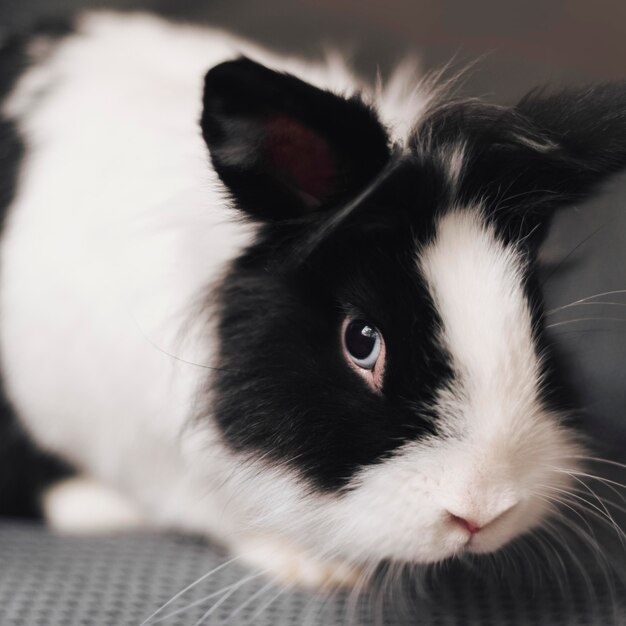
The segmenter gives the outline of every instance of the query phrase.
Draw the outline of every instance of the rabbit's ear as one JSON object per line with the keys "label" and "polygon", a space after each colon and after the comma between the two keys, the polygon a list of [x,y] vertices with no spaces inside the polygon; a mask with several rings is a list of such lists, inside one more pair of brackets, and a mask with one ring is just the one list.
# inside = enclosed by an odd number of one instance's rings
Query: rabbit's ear
{"label": "rabbit's ear", "polygon": [[389,158],[388,138],[375,113],[357,97],[345,98],[317,88],[290,75],[276,72],[245,58],[220,64],[209,71],[205,78],[204,103],[201,125],[214,167],[238,206],[254,218],[264,221],[296,218],[308,212],[323,209],[360,189],[382,168]]}
{"label": "rabbit's ear", "polygon": [[512,236],[527,236],[531,233],[544,233],[552,215],[556,209],[586,198],[611,175],[626,168],[626,81],[547,95],[539,91],[531,92],[515,106],[509,108],[473,102],[468,102],[442,107],[419,129],[414,141],[421,150],[456,151],[459,171],[457,195],[464,202],[479,202],[499,221],[505,224]]}

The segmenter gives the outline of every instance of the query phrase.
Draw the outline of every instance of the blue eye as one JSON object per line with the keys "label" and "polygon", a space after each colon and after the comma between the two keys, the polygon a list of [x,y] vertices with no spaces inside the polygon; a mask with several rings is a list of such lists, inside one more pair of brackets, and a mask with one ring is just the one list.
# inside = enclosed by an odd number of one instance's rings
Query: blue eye
{"label": "blue eye", "polygon": [[382,342],[380,333],[374,326],[363,320],[359,319],[355,319],[348,322],[345,328],[343,340],[347,354],[356,365],[365,370],[373,370],[379,357],[381,352]]}

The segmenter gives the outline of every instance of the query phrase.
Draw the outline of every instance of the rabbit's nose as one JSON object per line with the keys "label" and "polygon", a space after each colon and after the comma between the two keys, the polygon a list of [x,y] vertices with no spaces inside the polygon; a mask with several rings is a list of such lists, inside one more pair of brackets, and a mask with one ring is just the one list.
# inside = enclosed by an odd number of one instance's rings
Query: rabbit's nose
{"label": "rabbit's nose", "polygon": [[456,515],[449,512],[449,516],[452,521],[458,524],[472,534],[474,534],[480,531],[482,527],[475,522]]}
{"label": "rabbit's nose", "polygon": [[447,512],[450,520],[465,529],[472,535],[477,533],[487,526],[492,524],[515,508],[516,504],[509,506],[494,513],[480,516],[474,515],[459,515],[448,510]]}

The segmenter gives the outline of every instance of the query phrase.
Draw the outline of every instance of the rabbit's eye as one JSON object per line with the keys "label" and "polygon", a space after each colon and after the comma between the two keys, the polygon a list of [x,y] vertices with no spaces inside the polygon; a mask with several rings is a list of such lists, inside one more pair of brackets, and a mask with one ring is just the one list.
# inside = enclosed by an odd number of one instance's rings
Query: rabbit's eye
{"label": "rabbit's eye", "polygon": [[347,354],[354,364],[365,370],[373,370],[375,367],[381,353],[383,343],[381,335],[375,326],[361,319],[350,319],[345,324],[343,334],[343,338],[345,349]]}

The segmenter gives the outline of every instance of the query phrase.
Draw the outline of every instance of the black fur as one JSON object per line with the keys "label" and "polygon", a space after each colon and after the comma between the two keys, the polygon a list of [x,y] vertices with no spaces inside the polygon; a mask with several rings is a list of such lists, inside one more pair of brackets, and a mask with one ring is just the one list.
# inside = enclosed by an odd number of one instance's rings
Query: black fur
{"label": "black fur", "polygon": [[432,160],[434,154],[444,154],[455,146],[463,145],[465,157],[461,184],[456,192],[457,201],[462,204],[481,202],[499,225],[503,236],[514,241],[528,237],[527,244],[538,245],[543,239],[555,210],[585,198],[611,174],[623,169],[626,158],[626,82],[599,85],[547,95],[538,90],[528,94],[514,107],[503,107],[474,101],[451,103],[437,109],[412,137],[413,148],[423,161]]}
{"label": "black fur", "polygon": [[[221,367],[217,382],[217,418],[227,441],[235,450],[259,452],[297,469],[321,490],[343,488],[359,468],[382,460],[405,442],[437,434],[437,422],[428,405],[443,386],[455,384],[450,359],[436,339],[438,317],[416,263],[416,247],[432,239],[436,217],[453,207],[475,207],[479,202],[504,241],[518,246],[528,260],[525,288],[533,311],[537,350],[550,354],[543,330],[543,312],[535,254],[555,209],[584,197],[610,174],[626,165],[626,90],[623,84],[549,97],[532,94],[510,109],[471,102],[451,102],[432,109],[413,134],[407,151],[392,147],[375,115],[356,99],[345,100],[243,60],[220,65],[207,75],[202,127],[215,167],[238,207],[263,224],[255,243],[232,267],[222,286],[220,323]],[[268,157],[265,147],[272,140],[261,126],[270,109],[272,116],[289,116],[313,131],[308,140],[324,142],[342,155],[334,158],[348,174],[340,189],[307,205],[286,181],[290,176]],[[377,325],[387,344],[387,366],[381,395],[374,391],[344,363],[339,330],[345,315],[354,315]],[[463,149],[463,166],[456,181],[450,171],[450,157],[459,146]],[[305,145],[290,154],[312,167]],[[551,387],[543,393],[546,404],[555,404],[557,395]],[[551,372],[550,358],[546,359],[546,375]]]}
{"label": "black fur", "polygon": [[[41,515],[40,497],[43,490],[48,486],[72,473],[72,469],[64,462],[52,455],[38,449],[21,426],[8,400],[0,388],[0,516],[32,517]],[[15,193],[20,166],[24,152],[24,147],[14,124],[0,114],[0,225],[4,225],[6,213]],[[29,66],[24,49],[29,37],[14,37],[0,49],[0,106],[22,72]],[[69,31],[69,25],[56,22],[39,26],[33,34],[57,37]]]}
{"label": "black fur", "polygon": [[[290,462],[327,490],[343,486],[358,468],[383,458],[404,442],[437,432],[428,405],[438,387],[453,376],[444,353],[433,338],[438,320],[425,286],[415,271],[414,244],[409,228],[405,232],[351,229],[326,242],[305,264],[294,267],[284,264],[284,253],[270,230],[247,254],[236,262],[223,286],[220,329],[222,371],[217,381],[217,418],[228,441],[238,450],[254,449],[269,453],[277,460]],[[384,334],[388,358],[383,396],[373,393],[362,379],[347,367],[341,352],[340,328],[346,313],[370,321]]]}
{"label": "black fur", "polygon": [[211,148],[211,156],[214,168],[229,188],[237,190],[235,201],[252,215],[265,219],[294,218],[327,201],[338,202],[365,184],[380,169],[389,157],[387,138],[374,113],[357,98],[347,100],[316,88],[290,75],[277,73],[244,58],[222,64],[209,71],[205,78],[204,105],[201,124],[204,137]]}

